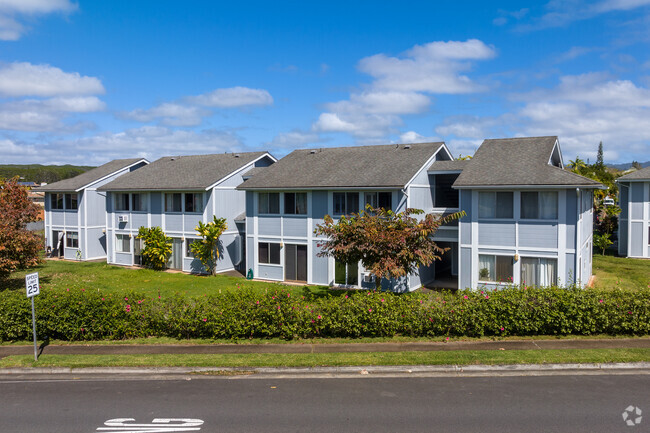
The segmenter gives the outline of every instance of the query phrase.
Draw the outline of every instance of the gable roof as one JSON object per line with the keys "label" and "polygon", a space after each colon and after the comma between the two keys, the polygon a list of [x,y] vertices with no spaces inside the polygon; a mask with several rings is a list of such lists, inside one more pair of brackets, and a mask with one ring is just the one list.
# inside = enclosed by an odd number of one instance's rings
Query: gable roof
{"label": "gable roof", "polygon": [[76,176],[72,178],[66,179],[39,187],[34,189],[37,191],[78,191],[90,185],[123,169],[140,162],[149,162],[145,159],[141,158],[131,158],[127,159],[120,159],[114,160]]}
{"label": "gable roof", "polygon": [[453,188],[518,187],[536,187],[542,186],[603,188],[603,184],[550,164],[557,141],[557,136],[532,137],[497,139],[486,139],[454,183]]}
{"label": "gable roof", "polygon": [[403,188],[420,171],[444,144],[439,142],[436,143],[363,146],[296,150],[272,165],[258,172],[237,188],[241,189],[316,189],[339,188]]}
{"label": "gable roof", "polygon": [[650,166],[627,174],[618,178],[617,181],[621,181],[650,180]]}
{"label": "gable roof", "polygon": [[234,153],[199,155],[163,157],[142,168],[122,176],[99,188],[100,190],[113,191],[158,190],[202,190],[207,188],[248,164],[266,155],[270,155],[266,152],[247,152],[243,153]]}

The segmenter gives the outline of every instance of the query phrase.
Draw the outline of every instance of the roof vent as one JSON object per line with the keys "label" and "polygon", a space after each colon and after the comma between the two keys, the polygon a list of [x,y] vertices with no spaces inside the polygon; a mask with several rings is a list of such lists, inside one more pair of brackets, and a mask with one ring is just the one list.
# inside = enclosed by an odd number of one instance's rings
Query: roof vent
{"label": "roof vent", "polygon": [[171,161],[175,161],[176,159],[176,157],[171,157],[170,159]]}
{"label": "roof vent", "polygon": [[240,156],[240,154],[235,154],[234,156],[235,158],[239,158]]}
{"label": "roof vent", "polygon": [[411,147],[411,145],[406,145],[405,144],[404,149],[410,149]]}
{"label": "roof vent", "polygon": [[311,151],[310,149],[310,154],[314,154],[317,153],[317,150],[313,149]]}

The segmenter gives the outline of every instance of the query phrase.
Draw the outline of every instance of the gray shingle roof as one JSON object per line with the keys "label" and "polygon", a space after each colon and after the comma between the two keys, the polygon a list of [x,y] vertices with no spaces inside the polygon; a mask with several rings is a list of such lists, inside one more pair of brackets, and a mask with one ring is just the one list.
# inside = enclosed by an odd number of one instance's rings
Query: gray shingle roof
{"label": "gray shingle roof", "polygon": [[40,187],[34,190],[43,191],[75,191],[95,182],[137,162],[143,160],[143,158],[131,158],[127,159],[119,159],[111,161],[105,164],[90,170],[72,178],[66,179],[46,185]]}
{"label": "gray shingle roof", "polygon": [[110,191],[151,190],[198,190],[205,189],[221,179],[250,163],[268,152],[247,152],[245,153],[236,153],[201,155],[163,157],[146,166],[120,177],[98,189]]}
{"label": "gray shingle roof", "polygon": [[549,164],[553,149],[557,140],[556,135],[547,137],[535,137],[496,139],[489,139],[485,140],[454,183],[452,187],[461,188],[475,187],[536,186],[577,186],[597,188],[603,186],[598,182]]}
{"label": "gray shingle roof", "polygon": [[448,160],[446,161],[436,161],[429,167],[428,171],[456,171],[460,170],[461,171],[466,167],[470,160]]}
{"label": "gray shingle roof", "polygon": [[636,180],[650,180],[650,167],[646,167],[627,174],[618,178],[617,181]]}
{"label": "gray shingle roof", "polygon": [[396,188],[404,187],[409,181],[440,148],[444,143],[426,143],[391,145],[363,146],[296,150],[269,167],[258,173],[240,185],[239,189],[285,189],[324,188],[356,188],[373,187]]}

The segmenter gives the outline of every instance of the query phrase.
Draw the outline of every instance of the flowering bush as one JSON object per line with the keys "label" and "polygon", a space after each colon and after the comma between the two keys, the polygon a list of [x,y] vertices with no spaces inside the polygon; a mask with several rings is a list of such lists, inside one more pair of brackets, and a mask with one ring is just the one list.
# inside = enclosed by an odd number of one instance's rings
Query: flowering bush
{"label": "flowering bush", "polygon": [[[244,290],[198,297],[149,298],[138,292],[118,295],[89,290],[56,291],[44,289],[36,300],[38,333],[42,337],[73,341],[145,337],[202,338],[234,339],[247,338],[274,338],[291,339],[321,337],[378,337],[399,335],[416,337],[481,336],[585,335],[596,334],[625,335],[650,335],[650,288],[641,291],[513,287],[498,291],[461,291],[457,293],[406,294],[360,291],[334,291],[323,297],[299,297],[285,291],[270,291],[265,294]],[[0,292],[0,341],[27,340],[31,338],[31,307],[23,292]]]}

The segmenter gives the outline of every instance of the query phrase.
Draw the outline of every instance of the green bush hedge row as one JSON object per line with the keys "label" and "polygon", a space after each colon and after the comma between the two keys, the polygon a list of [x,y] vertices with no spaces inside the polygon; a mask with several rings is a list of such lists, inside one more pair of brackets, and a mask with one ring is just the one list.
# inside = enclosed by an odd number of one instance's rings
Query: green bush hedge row
{"label": "green bush hedge row", "polygon": [[[141,293],[131,293],[123,296],[75,289],[64,292],[44,289],[36,299],[39,337],[74,341],[131,338],[152,336],[180,338],[210,338],[227,339],[258,338],[365,337],[404,335],[416,337],[453,336],[478,337],[482,336],[579,335],[599,334],[622,335],[650,335],[650,289],[638,291],[550,288],[513,288],[497,291],[399,294],[364,291],[334,292],[329,296],[310,298],[296,296],[284,291],[263,293],[247,291],[231,292],[200,297],[148,298]],[[2,292],[0,296],[0,341],[27,340],[31,338],[31,307],[23,292]]]}

